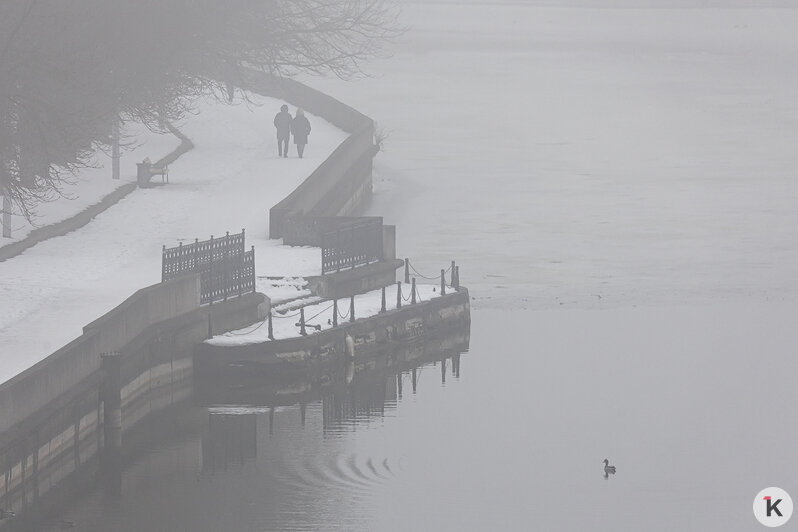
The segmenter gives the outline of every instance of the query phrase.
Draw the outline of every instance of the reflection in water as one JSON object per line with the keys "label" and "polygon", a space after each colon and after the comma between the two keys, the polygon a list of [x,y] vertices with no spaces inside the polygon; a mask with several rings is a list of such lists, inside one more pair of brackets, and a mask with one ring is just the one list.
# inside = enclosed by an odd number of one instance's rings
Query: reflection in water
{"label": "reflection in water", "polygon": [[[773,306],[753,309],[692,308],[507,314],[481,311],[475,323],[470,354],[457,357],[454,349],[390,351],[356,365],[349,385],[343,367],[283,382],[254,382],[244,387],[220,378],[214,391],[197,387],[195,401],[182,402],[147,421],[147,426],[125,433],[121,497],[110,496],[96,486],[49,518],[74,521],[76,531],[131,531],[402,530],[652,530],[738,531],[751,530],[751,499],[763,486],[785,484],[798,477],[798,462],[774,457],[790,457],[798,440],[798,431],[774,405],[795,402],[794,374],[798,373],[798,329],[792,326],[794,310]],[[622,470],[604,481],[602,455]],[[57,463],[75,464],[72,454]],[[236,434],[221,434],[223,424]],[[459,364],[468,364],[456,379]],[[224,416],[247,417],[238,422]],[[446,359],[443,383],[441,361]]]}
{"label": "reflection in water", "polygon": [[[788,484],[798,476],[798,462],[774,457],[790,457],[798,440],[798,431],[773,404],[792,404],[795,399],[794,375],[798,372],[798,330],[791,325],[795,310],[770,307],[751,309],[641,309],[618,311],[505,314],[481,311],[474,323],[472,354],[457,357],[456,340],[447,349],[390,351],[355,365],[349,385],[344,367],[279,382],[256,381],[244,387],[220,378],[212,391],[197,387],[195,400],[179,402],[123,435],[122,497],[112,496],[97,485],[52,513],[39,512],[41,524],[69,520],[81,531],[190,531],[194,532],[292,530],[649,530],[742,531],[751,529],[750,499],[767,484]],[[39,471],[60,471],[77,463],[69,451],[50,465],[38,464]],[[604,481],[601,456],[612,456],[622,471]],[[73,438],[74,417],[53,420],[54,430]],[[32,479],[24,493],[35,492]]]}
{"label": "reflection in water", "polygon": [[[121,446],[103,444],[96,461],[75,466],[86,470],[84,483],[68,482],[49,492],[53,503],[33,497],[22,519],[10,516],[0,524],[0,530],[42,530],[71,528],[88,531],[189,530],[193,531],[327,529],[365,530],[371,528],[369,514],[349,511],[354,507],[367,508],[380,488],[395,482],[404,469],[402,454],[387,448],[358,449],[350,439],[357,434],[379,433],[379,427],[396,415],[405,389],[412,387],[414,402],[418,391],[438,379],[445,384],[449,367],[453,375],[459,376],[460,353],[468,349],[469,330],[441,332],[427,342],[380,346],[377,352],[344,365],[335,364],[303,374],[279,375],[249,380],[240,376],[217,375],[212,382],[194,382],[194,396],[146,416],[118,440],[116,432],[104,438],[110,443],[121,441]],[[118,420],[117,388],[113,395],[104,387],[100,392],[109,408],[96,414],[114,429]],[[35,485],[36,474],[23,487]],[[441,376],[431,370],[440,364]],[[97,391],[89,399],[96,401]]]}

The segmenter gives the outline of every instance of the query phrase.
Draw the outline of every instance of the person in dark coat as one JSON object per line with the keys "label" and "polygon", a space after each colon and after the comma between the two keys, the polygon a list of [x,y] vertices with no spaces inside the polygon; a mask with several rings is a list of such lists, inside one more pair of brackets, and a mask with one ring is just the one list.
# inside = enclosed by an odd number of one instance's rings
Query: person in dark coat
{"label": "person in dark coat", "polygon": [[303,158],[304,148],[308,141],[308,137],[311,131],[311,126],[302,109],[297,109],[296,115],[291,124],[291,131],[294,137],[294,142],[297,147],[298,157]]}
{"label": "person in dark coat", "polygon": [[276,128],[278,144],[278,156],[284,157],[288,157],[288,148],[289,144],[292,120],[293,120],[288,110],[288,105],[282,104],[280,112],[274,117],[274,125]]}

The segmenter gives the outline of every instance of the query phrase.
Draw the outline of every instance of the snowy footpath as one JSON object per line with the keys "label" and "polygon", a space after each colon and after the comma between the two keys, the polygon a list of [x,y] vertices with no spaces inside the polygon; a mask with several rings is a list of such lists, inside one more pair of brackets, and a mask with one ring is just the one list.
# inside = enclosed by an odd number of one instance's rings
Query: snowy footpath
{"label": "snowy footpath", "polygon": [[37,244],[20,255],[0,264],[0,383],[7,380],[82,334],[82,327],[118,305],[137,290],[160,281],[162,247],[242,230],[247,229],[247,246],[255,245],[258,289],[279,300],[306,293],[301,291],[302,281],[283,283],[275,289],[267,277],[319,275],[320,271],[320,249],[282,246],[280,241],[268,240],[269,209],[293,190],[348,136],[319,117],[309,116],[313,129],[304,159],[297,159],[292,145],[290,158],[278,158],[272,119],[282,101],[251,96],[258,105],[227,105],[209,101],[200,103],[197,114],[176,125],[196,146],[170,166],[170,185],[137,190],[75,232]]}
{"label": "snowy footpath", "polygon": [[63,197],[53,196],[54,201],[49,201],[38,205],[30,221],[12,208],[11,225],[11,237],[0,238],[0,247],[21,241],[37,228],[57,223],[65,220],[85,209],[100,202],[104,197],[122,186],[136,181],[136,163],[147,157],[154,162],[175,150],[180,144],[180,139],[170,133],[160,134],[151,131],[142,124],[132,123],[124,125],[120,133],[120,144],[122,148],[120,160],[120,179],[116,180],[112,179],[112,160],[110,154],[98,150],[90,162],[90,167],[83,169],[76,175],[64,175]]}

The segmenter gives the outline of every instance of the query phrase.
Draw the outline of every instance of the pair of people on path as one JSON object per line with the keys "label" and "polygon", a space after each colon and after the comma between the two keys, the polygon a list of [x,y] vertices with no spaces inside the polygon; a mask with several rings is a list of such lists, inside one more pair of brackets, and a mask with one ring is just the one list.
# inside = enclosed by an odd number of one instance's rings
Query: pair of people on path
{"label": "pair of people on path", "polygon": [[302,109],[297,109],[295,117],[292,117],[288,111],[288,105],[281,105],[281,111],[274,117],[274,125],[277,131],[278,149],[278,155],[281,157],[288,157],[288,149],[290,136],[293,135],[299,158],[303,157],[304,150],[307,143],[311,128],[310,124]]}

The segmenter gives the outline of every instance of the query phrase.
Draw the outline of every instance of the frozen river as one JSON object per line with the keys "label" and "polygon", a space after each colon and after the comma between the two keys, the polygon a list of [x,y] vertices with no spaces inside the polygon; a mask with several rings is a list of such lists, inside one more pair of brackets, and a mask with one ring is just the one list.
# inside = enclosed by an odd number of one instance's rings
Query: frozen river
{"label": "frozen river", "polygon": [[[373,116],[389,136],[376,164],[376,194],[372,212],[399,226],[398,249],[432,272],[453,258],[462,265],[461,279],[473,292],[476,308],[582,308],[785,299],[798,296],[798,118],[798,9],[641,9],[540,7],[529,3],[424,3],[403,3],[401,21],[409,27],[389,60],[366,65],[372,77],[354,83],[313,79],[312,83]],[[621,1],[589,4],[621,5]]]}

